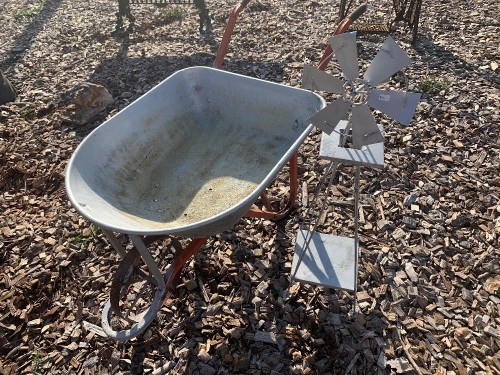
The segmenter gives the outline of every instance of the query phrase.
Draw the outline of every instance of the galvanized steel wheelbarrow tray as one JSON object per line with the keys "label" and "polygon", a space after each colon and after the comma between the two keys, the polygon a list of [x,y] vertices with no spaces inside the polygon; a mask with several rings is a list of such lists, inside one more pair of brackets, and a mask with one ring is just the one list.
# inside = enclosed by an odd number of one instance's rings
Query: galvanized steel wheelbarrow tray
{"label": "galvanized steel wheelbarrow tray", "polygon": [[[325,106],[325,102],[321,97],[311,92],[207,67],[193,67],[176,72],[136,101],[94,130],[79,146],[71,158],[66,175],[66,187],[69,199],[80,214],[100,227],[113,246],[126,261],[115,279],[123,279],[135,256],[127,254],[113,232],[128,235],[153,276],[156,290],[152,304],[140,321],[128,330],[116,331],[111,328],[109,320],[114,308],[109,300],[103,311],[103,328],[108,335],[119,340],[125,340],[137,336],[149,325],[162,305],[164,297],[184,263],[203,245],[207,238],[230,228],[243,216],[266,216],[266,211],[250,210],[253,204],[271,183],[280,170],[293,156],[312,129],[307,119]],[[163,275],[147,248],[147,239],[154,239],[166,235],[194,238],[178,255]],[[118,289],[122,280],[117,280]]]}

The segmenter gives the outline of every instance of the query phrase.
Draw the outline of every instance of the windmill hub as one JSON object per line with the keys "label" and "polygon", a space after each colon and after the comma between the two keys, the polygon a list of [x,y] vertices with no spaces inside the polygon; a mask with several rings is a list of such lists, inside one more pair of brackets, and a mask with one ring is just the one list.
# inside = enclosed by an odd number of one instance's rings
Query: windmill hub
{"label": "windmill hub", "polygon": [[356,106],[363,105],[367,103],[371,88],[368,81],[358,78],[353,79],[348,79],[344,82],[343,86],[342,95],[343,100],[350,103],[351,105]]}

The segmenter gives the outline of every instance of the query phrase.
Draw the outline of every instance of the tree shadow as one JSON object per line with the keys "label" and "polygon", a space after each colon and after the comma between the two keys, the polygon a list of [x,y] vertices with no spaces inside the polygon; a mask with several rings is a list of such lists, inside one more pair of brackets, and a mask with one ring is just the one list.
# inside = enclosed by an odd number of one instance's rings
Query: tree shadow
{"label": "tree shadow", "polygon": [[[500,88],[500,76],[497,72],[487,69],[481,69],[479,65],[467,61],[448,49],[444,46],[438,45],[428,38],[423,35],[419,35],[417,41],[413,47],[416,53],[421,56],[421,62],[426,65],[429,69],[438,71],[440,75],[446,73],[453,75],[462,80],[476,80],[480,78],[491,84],[496,88]],[[484,56],[480,57],[485,60],[494,60],[495,56]]]}
{"label": "tree shadow", "polygon": [[[66,124],[62,127],[74,130],[81,136],[85,136],[107,118],[124,108],[143,95],[172,74],[182,69],[197,66],[212,66],[216,55],[208,52],[200,52],[189,55],[185,54],[173,55],[175,54],[147,57],[144,51],[133,51],[130,47],[141,38],[140,34],[134,41],[124,37],[120,52],[113,58],[101,61],[86,81],[103,85],[113,97],[114,101],[106,110],[95,117],[89,122],[82,126],[75,126]],[[224,70],[256,78],[264,79],[273,82],[281,82],[286,62],[261,62],[243,59],[230,61],[224,66]],[[59,103],[60,108],[71,101],[71,92],[63,96]],[[162,36],[167,40],[170,36]]]}
{"label": "tree shadow", "polygon": [[61,4],[63,0],[49,0],[44,2],[40,11],[24,28],[21,34],[12,42],[12,48],[0,58],[0,69],[6,71],[18,60],[23,56],[24,51],[28,50],[36,37],[44,28],[48,23]]}
{"label": "tree shadow", "polygon": [[[134,355],[129,365],[120,369],[143,373],[148,365],[145,358],[152,355],[158,358],[155,365],[171,369],[183,369],[179,373],[202,374],[212,373],[227,374],[250,374],[347,373],[356,372],[386,374],[391,373],[385,360],[388,343],[388,325],[380,306],[373,307],[362,306],[362,312],[353,313],[354,297],[350,294],[326,288],[290,282],[286,262],[285,254],[289,252],[290,242],[283,237],[288,219],[275,223],[276,233],[268,233],[277,238],[271,251],[275,256],[275,264],[266,262],[266,257],[254,255],[255,246],[249,246],[248,234],[239,230],[225,232],[195,256],[192,266],[183,269],[182,282],[166,306],[158,315],[158,319],[150,327],[150,332],[140,336],[137,342],[129,342],[124,346],[134,348]],[[213,264],[214,255],[234,249],[229,257],[230,261],[217,266]],[[172,352],[159,356],[153,355],[173,345],[181,355],[177,356]],[[264,275],[257,279],[249,274],[246,264],[255,270],[261,269]]]}

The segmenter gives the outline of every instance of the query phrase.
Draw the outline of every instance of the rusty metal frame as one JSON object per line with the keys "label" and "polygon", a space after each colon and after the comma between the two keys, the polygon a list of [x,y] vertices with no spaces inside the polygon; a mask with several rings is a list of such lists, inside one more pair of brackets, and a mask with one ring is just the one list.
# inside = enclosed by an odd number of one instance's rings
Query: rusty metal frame
{"label": "rusty metal frame", "polygon": [[245,217],[261,218],[273,220],[279,220],[287,216],[293,208],[295,202],[298,194],[298,153],[296,153],[289,159],[289,173],[290,177],[289,186],[290,187],[288,199],[284,207],[279,211],[273,211],[269,200],[265,192],[261,194],[261,200],[266,210],[256,208],[252,208],[246,212]]}
{"label": "rusty metal frame", "polygon": [[[414,44],[416,41],[418,30],[421,8],[422,4],[422,0],[392,0],[394,17],[386,23],[380,24],[371,24],[369,23],[360,25],[355,29],[360,32],[369,33],[389,32],[394,29],[395,24],[400,21],[404,21],[408,26],[411,31],[412,35],[411,43]],[[339,20],[343,19],[349,10],[354,0],[341,0],[339,10]],[[374,27],[379,31],[370,30],[370,26]]]}
{"label": "rusty metal frame", "polygon": [[250,1],[251,0],[244,0],[237,4],[233,9],[230,15],[220,44],[217,53],[213,66],[218,69],[222,68],[224,58],[227,53],[233,32],[239,15]]}
{"label": "rusty metal frame", "polygon": [[[364,4],[359,7],[352,13],[348,16],[342,19],[342,20],[332,35],[337,35],[345,33],[352,24],[362,14],[366,11],[366,5]],[[318,65],[318,69],[319,69],[324,71],[329,63],[333,57],[333,49],[329,42],[322,56]]]}

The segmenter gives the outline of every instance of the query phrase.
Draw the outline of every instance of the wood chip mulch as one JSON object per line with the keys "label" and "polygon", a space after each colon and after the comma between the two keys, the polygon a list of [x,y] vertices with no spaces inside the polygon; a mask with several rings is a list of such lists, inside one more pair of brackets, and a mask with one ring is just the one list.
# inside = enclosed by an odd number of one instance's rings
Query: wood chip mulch
{"label": "wood chip mulch", "polygon": [[[500,374],[500,179],[500,78],[500,26],[497,0],[443,0],[424,2],[416,45],[410,45],[411,34],[401,25],[392,35],[415,62],[405,71],[412,92],[426,90],[410,127],[403,127],[380,115],[377,120],[386,126],[385,167],[381,171],[366,169],[362,171],[360,221],[361,254],[357,314],[353,314],[353,294],[292,282],[289,277],[296,233],[326,163],[317,159],[319,134],[313,134],[300,149],[300,197],[293,215],[279,222],[243,218],[233,229],[210,239],[204,249],[186,264],[180,284],[149,329],[137,339],[121,344],[106,338],[100,326],[100,312],[108,294],[118,257],[97,227],[84,220],[69,204],[64,187],[65,167],[75,148],[90,131],[177,70],[195,65],[211,65],[233,4],[220,0],[206,0],[213,22],[213,33],[199,35],[195,7],[183,7],[183,22],[166,23],[167,9],[147,5],[133,7],[137,27],[129,34],[113,35],[118,1],[5,0],[0,3],[0,68],[18,91],[17,101],[0,105],[0,374],[317,374]],[[239,19],[224,68],[229,71],[299,87],[303,63],[316,64],[337,22],[338,4],[324,1],[260,1],[252,1]],[[342,168],[330,196],[330,208],[323,218],[323,232],[352,237],[353,226],[352,197],[352,168]],[[66,122],[63,115],[75,87],[87,82],[104,86],[115,101],[83,125]],[[359,37],[360,69],[364,70],[385,38],[380,36]],[[390,5],[371,1],[364,20],[385,18]],[[271,200],[276,203],[286,196],[286,172],[270,189]],[[152,250],[156,258],[166,258],[172,242],[165,241]],[[386,84],[397,90],[404,90],[404,79],[396,77]],[[328,71],[339,74],[334,61]]]}

